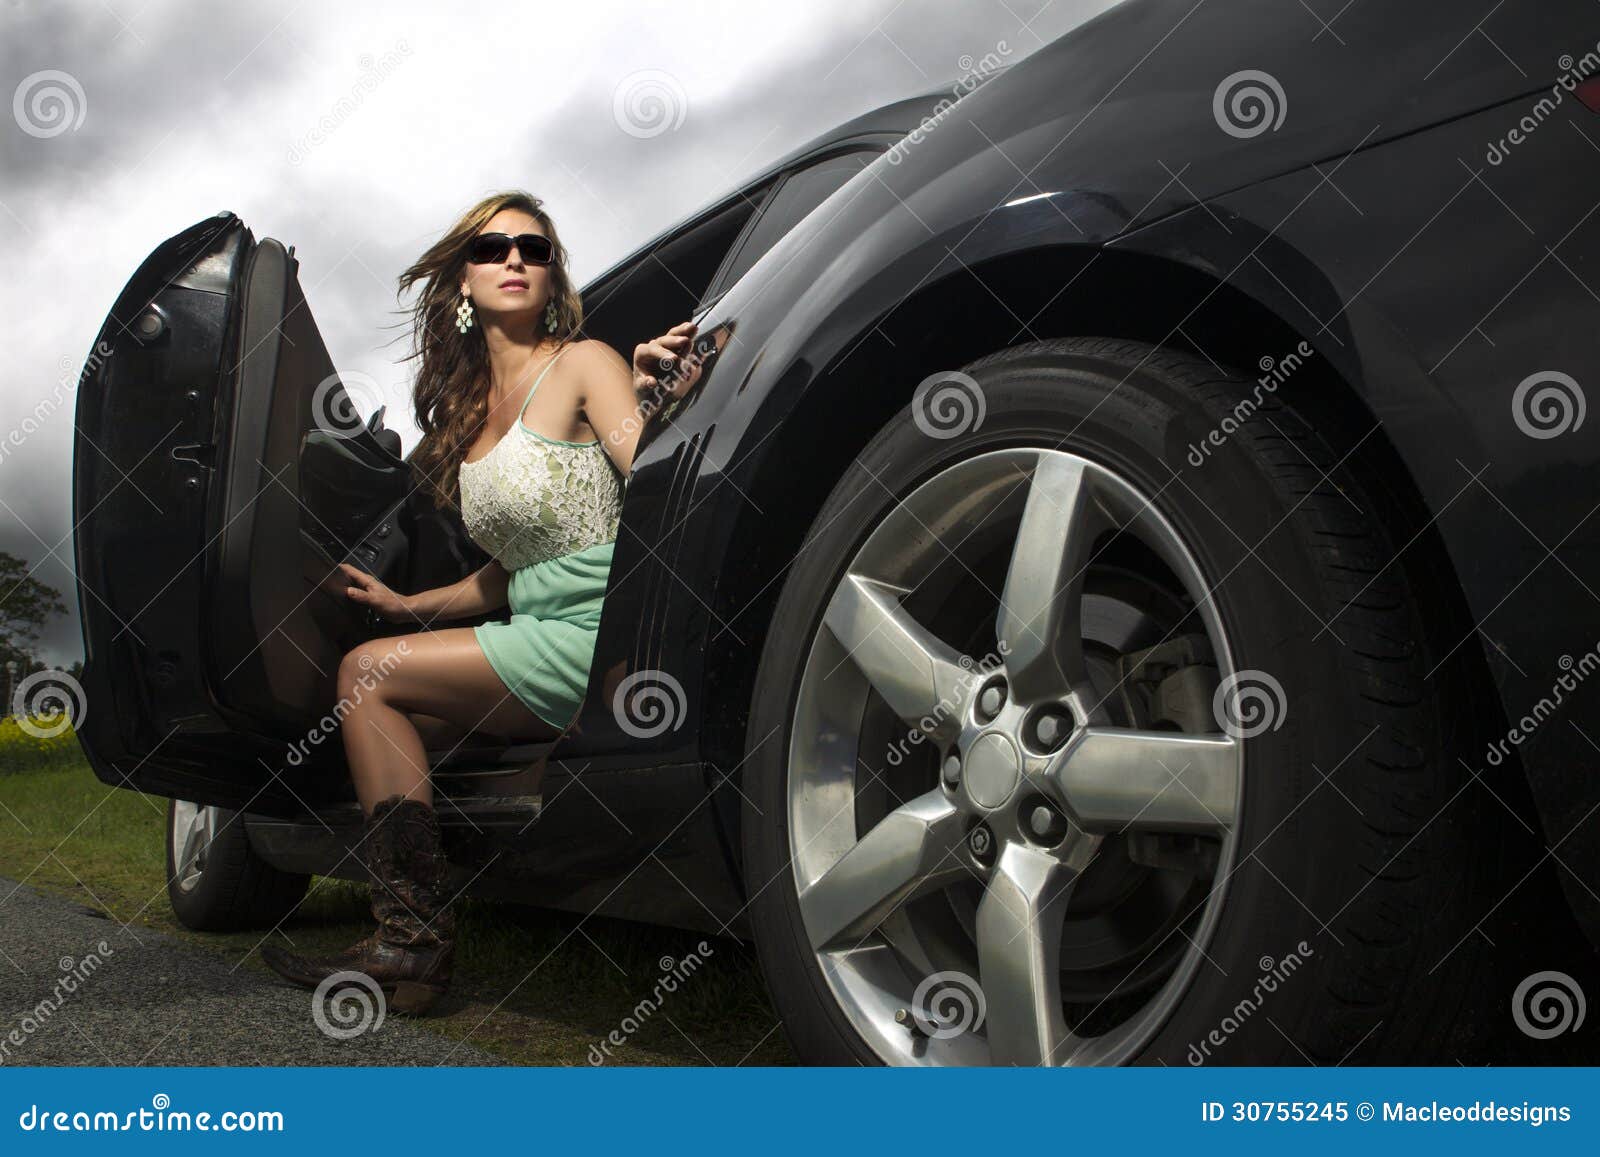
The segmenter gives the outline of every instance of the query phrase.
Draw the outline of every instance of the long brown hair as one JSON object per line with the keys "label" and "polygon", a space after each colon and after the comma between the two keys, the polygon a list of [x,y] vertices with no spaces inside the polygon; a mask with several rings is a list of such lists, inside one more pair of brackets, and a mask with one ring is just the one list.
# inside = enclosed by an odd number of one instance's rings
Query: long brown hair
{"label": "long brown hair", "polygon": [[555,331],[543,330],[545,313],[538,314],[539,337],[552,336],[561,347],[580,335],[583,317],[581,299],[567,269],[567,253],[541,200],[522,190],[507,190],[489,195],[472,206],[398,278],[400,295],[419,281],[425,284],[410,311],[413,334],[413,357],[420,362],[413,394],[415,421],[424,435],[409,459],[416,482],[431,489],[436,507],[459,507],[458,467],[484,426],[489,406],[490,375],[487,346],[479,325],[461,334],[455,322],[467,241],[502,209],[519,209],[537,220],[554,248],[549,269],[556,315]]}

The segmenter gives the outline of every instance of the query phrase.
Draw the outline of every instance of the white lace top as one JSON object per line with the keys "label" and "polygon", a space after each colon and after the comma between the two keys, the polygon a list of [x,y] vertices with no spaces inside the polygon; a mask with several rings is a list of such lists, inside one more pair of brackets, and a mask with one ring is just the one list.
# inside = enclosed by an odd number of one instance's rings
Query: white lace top
{"label": "white lace top", "polygon": [[563,348],[539,373],[513,426],[481,460],[460,463],[459,474],[462,517],[470,537],[509,571],[616,540],[624,486],[600,441],[574,442],[548,438],[525,427],[521,418],[549,368],[566,352]]}

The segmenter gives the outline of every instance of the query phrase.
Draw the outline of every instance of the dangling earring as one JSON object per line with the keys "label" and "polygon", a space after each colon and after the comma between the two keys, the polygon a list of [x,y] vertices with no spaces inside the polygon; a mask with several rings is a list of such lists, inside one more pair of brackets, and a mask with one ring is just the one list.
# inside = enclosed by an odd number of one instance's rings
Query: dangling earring
{"label": "dangling earring", "polygon": [[546,330],[553,333],[556,329],[558,324],[558,318],[555,303],[553,297],[548,301],[545,317]]}
{"label": "dangling earring", "polygon": [[463,288],[461,301],[456,312],[458,331],[464,334],[470,329],[473,323],[474,313],[468,291]]}

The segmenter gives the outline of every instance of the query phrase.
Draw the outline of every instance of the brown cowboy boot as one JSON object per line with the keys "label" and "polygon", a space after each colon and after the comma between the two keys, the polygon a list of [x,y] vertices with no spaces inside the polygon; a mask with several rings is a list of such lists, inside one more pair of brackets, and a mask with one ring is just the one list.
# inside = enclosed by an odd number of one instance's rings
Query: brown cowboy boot
{"label": "brown cowboy boot", "polygon": [[453,963],[454,914],[445,897],[446,864],[436,815],[429,805],[397,795],[380,802],[366,819],[361,847],[369,881],[373,914],[379,924],[373,933],[331,957],[306,957],[269,944],[261,948],[262,959],[283,977],[311,989],[338,972],[361,972],[377,983],[394,1012],[423,1014],[448,988]]}

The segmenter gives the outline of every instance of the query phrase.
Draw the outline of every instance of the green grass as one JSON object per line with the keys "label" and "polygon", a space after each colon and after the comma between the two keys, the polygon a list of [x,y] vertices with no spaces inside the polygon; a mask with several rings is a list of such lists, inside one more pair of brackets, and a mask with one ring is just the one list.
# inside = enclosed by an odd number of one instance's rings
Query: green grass
{"label": "green grass", "polygon": [[[736,940],[609,919],[467,900],[459,911],[455,975],[450,995],[418,1025],[493,1053],[508,1063],[585,1066],[598,1045],[607,1064],[790,1064],[795,1062],[761,982],[751,949]],[[194,933],[175,922],[165,892],[165,800],[102,785],[81,758],[64,766],[41,765],[7,774],[7,750],[0,746],[0,874],[98,908],[120,922],[161,930],[243,966],[266,972],[255,952],[265,933]],[[364,889],[351,882],[318,877],[305,901],[277,935],[277,941],[311,952],[342,948],[372,926]],[[688,959],[703,939],[712,951],[634,1026],[625,1022],[665,975],[664,958]],[[606,1046],[613,1029],[627,1038],[623,1044]]]}

